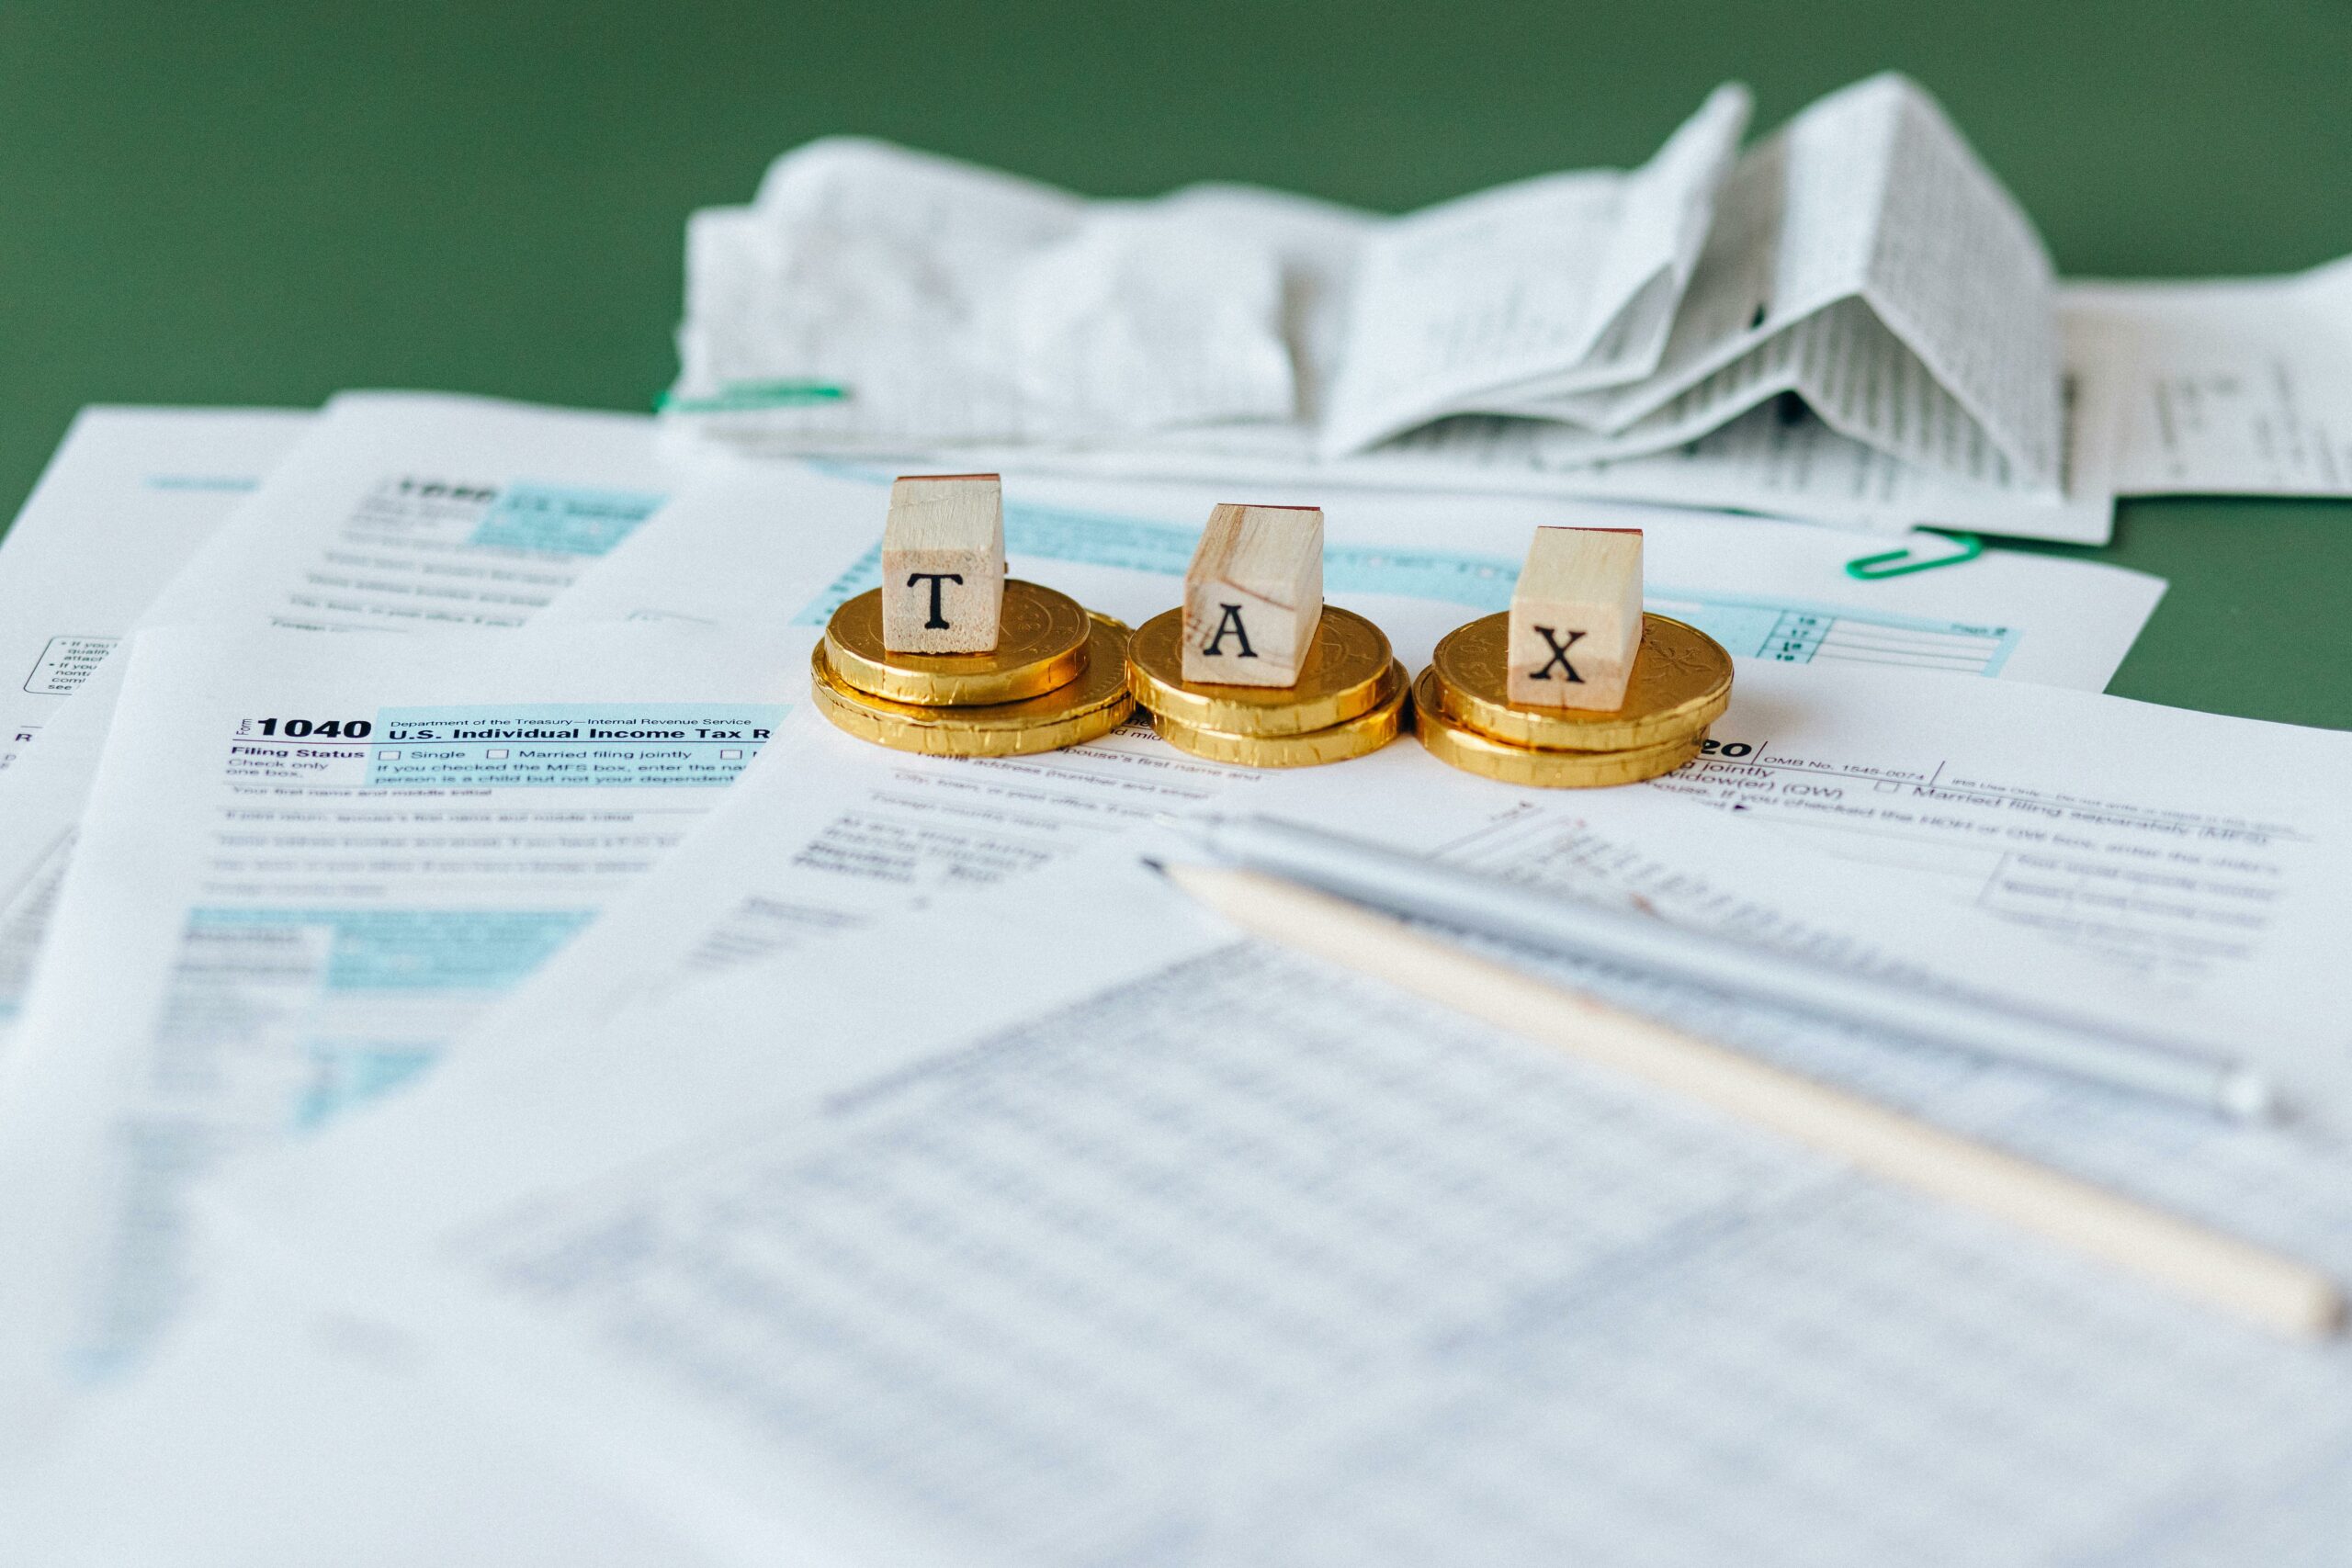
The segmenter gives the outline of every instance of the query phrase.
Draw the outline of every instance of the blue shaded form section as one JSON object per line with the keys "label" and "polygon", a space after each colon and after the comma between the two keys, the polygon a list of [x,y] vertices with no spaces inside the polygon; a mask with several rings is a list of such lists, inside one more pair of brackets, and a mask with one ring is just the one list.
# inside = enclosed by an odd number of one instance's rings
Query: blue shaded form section
{"label": "blue shaded form section", "polygon": [[144,483],[149,489],[168,491],[214,491],[232,493],[249,492],[258,488],[259,479],[246,476],[155,474],[145,477]]}
{"label": "blue shaded form section", "polygon": [[333,1038],[335,997],[431,999],[448,997],[482,1000],[503,994],[534,973],[594,918],[594,911],[579,909],[421,908],[295,909],[200,908],[190,913],[190,937],[253,932],[324,932],[322,964],[290,962],[295,953],[318,951],[305,942],[292,945],[273,977],[285,1005],[303,1013],[325,1004],[317,1016],[329,1035],[308,1043],[308,1070],[288,1115],[293,1128],[313,1130],[344,1111],[417,1077],[438,1056],[442,1042],[433,1039]]}
{"label": "blue shaded form section", "polygon": [[594,917],[590,910],[522,910],[489,908],[248,909],[199,908],[190,913],[191,934],[244,930],[323,929],[331,939],[321,986],[328,992],[393,992],[432,990],[503,991],[526,977]]}
{"label": "blue shaded form section", "polygon": [[379,709],[370,739],[368,786],[427,788],[718,786],[730,783],[767,742],[789,704],[669,705],[554,704],[524,708],[495,705]]}
{"label": "blue shaded form section", "polygon": [[429,1045],[375,1043],[315,1043],[311,1046],[309,1080],[293,1107],[288,1122],[296,1131],[312,1132],[346,1111],[403,1085],[422,1074],[438,1055],[438,1049]]}
{"label": "blue shaded form section", "polygon": [[665,496],[588,490],[520,480],[506,487],[470,536],[470,545],[596,558],[608,552],[664,503]]}
{"label": "blue shaded form section", "polygon": [[2020,641],[2016,628],[1967,624],[1815,604],[1696,593],[1653,584],[1645,596],[1648,609],[1696,626],[1737,656],[1805,664],[1818,659],[1939,670],[1989,677],[1996,676]]}
{"label": "blue shaded form section", "polygon": [[[1653,582],[1645,593],[1650,608],[1696,626],[1737,656],[1806,663],[1819,655],[1996,675],[2019,640],[2015,628],[1968,626],[1851,606],[1695,592]],[[1325,557],[1325,591],[1337,600],[1357,592],[1385,594],[1458,604],[1477,615],[1508,609],[1520,562],[1475,553],[1331,545]],[[1004,510],[1008,554],[1153,573],[1181,581],[1198,539],[1197,530],[1133,519],[1008,502]],[[821,627],[843,601],[879,585],[879,547],[867,551],[795,618],[794,625]]]}

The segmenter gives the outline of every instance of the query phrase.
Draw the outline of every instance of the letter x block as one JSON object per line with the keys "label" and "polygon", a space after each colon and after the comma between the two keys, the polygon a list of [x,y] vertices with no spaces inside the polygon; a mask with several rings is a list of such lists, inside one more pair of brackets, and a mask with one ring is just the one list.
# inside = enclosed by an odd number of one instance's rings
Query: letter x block
{"label": "letter x block", "polygon": [[1295,684],[1322,614],[1323,521],[1319,508],[1221,504],[1215,507],[1187,572],[1182,677],[1189,682],[1283,687]]}
{"label": "letter x block", "polygon": [[995,649],[999,637],[1005,572],[1001,481],[996,474],[901,477],[894,483],[881,552],[883,632],[885,647],[893,651],[934,654],[984,652]]}
{"label": "letter x block", "polygon": [[1642,535],[1641,531],[1538,527],[1514,591],[1510,610],[1507,698],[1521,705],[1610,710],[1622,706],[1643,634]]}

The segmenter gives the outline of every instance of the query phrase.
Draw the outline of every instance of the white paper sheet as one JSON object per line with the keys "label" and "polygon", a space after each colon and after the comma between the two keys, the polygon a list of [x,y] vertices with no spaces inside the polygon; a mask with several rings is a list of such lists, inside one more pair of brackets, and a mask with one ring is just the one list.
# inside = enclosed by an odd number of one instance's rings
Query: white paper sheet
{"label": "white paper sheet", "polygon": [[2339,780],[2352,762],[2352,734],[2221,716],[2045,687],[1952,681],[1930,694],[1904,671],[1848,668],[1792,673],[1755,663],[1741,667],[1732,709],[1712,728],[1707,757],[1651,787],[1717,805],[1796,837],[1804,852],[1925,871],[1952,897],[2136,971],[2151,992],[2188,997],[2250,1021],[2244,1055],[2270,1063],[2341,1128],[2352,1128],[2352,1010],[2346,1010],[2339,957],[2352,939],[2352,829]]}
{"label": "white paper sheet", "polygon": [[17,1264],[0,1283],[0,1390],[19,1414],[50,1393],[130,1373],[191,1286],[182,1209],[189,1185],[242,1151],[302,1135],[424,1068],[471,1019],[558,949],[680,839],[759,750],[806,681],[732,639],[695,628],[605,626],[520,648],[490,633],[412,638],[162,629],[136,641],[114,725],[0,1093],[0,1220]]}
{"label": "white paper sheet", "polygon": [[[0,1043],[4,1045],[27,985],[68,848],[72,818],[40,804],[77,802],[93,767],[110,699],[100,698],[63,739],[55,734],[56,718],[167,581],[215,532],[305,429],[311,415],[293,411],[91,407],[81,411],[0,547],[0,668],[12,671],[0,694]],[[18,756],[44,732],[61,755]]]}
{"label": "white paper sheet", "polygon": [[[329,630],[511,627],[527,619],[655,512],[679,476],[658,457],[650,418],[544,409],[471,398],[361,393],[334,399],[287,456],[135,619],[137,627],[190,624],[242,628],[270,625]],[[0,773],[0,1028],[16,1012],[110,717],[110,700],[96,688],[65,704],[47,723],[70,736],[39,764]]]}
{"label": "white paper sheet", "polygon": [[[250,1223],[333,1294],[405,1326],[421,1373],[683,1507],[765,1510],[778,1553],[951,1562],[1528,1562],[1628,1558],[1666,1563],[2223,1562],[2251,1539],[2324,1551],[2347,1527],[2340,1477],[2352,1453],[2352,1358],[2275,1343],[2103,1270],[1355,979],[1232,939],[1144,873],[1081,861],[999,895],[984,921],[946,908],[850,943],[745,970],[564,1049],[445,1078],[232,1196]],[[2349,1269],[2341,1155],[2010,1074],[1918,1064],[1911,1089],[1960,1125]],[[1634,987],[1629,998],[1832,1077],[1868,1047],[1831,1033]]]}
{"label": "white paper sheet", "polygon": [[[2211,716],[2081,693],[1988,682],[1929,682],[1908,671],[1852,667],[1794,670],[1743,660],[1730,710],[1713,725],[1702,760],[1643,788],[1558,795],[1510,789],[1450,770],[1408,744],[1360,762],[1344,795],[1351,820],[1374,838],[1430,850],[1475,836],[1510,803],[1520,812],[1567,812],[1610,828],[1654,794],[1708,805],[1776,840],[1792,863],[1834,869],[1859,888],[1883,872],[1909,873],[1912,897],[1968,908],[2101,965],[2155,1007],[2192,1006],[2240,1022],[2225,1055],[2266,1065],[2314,1125],[2335,1137],[2352,1132],[2352,1024],[2335,957],[2352,937],[2352,835],[2335,775],[2352,761],[2352,734]],[[1278,776],[1250,795],[1250,809],[1315,818],[1316,780]],[[1894,908],[1870,920],[1888,941],[1909,917]]]}
{"label": "white paper sheet", "polygon": [[2070,283],[2060,295],[2060,312],[2074,375],[2097,394],[2101,416],[2114,421],[2119,494],[2192,493],[2322,496],[2352,496],[2352,261],[2341,261],[2293,276],[2192,282]]}
{"label": "white paper sheet", "polygon": [[311,415],[295,410],[141,408],[94,405],[80,412],[0,545],[0,769],[4,769],[136,621],[150,603],[302,433]]}
{"label": "white paper sheet", "polygon": [[54,911],[56,898],[71,860],[75,829],[102,752],[121,682],[120,661],[108,655],[89,671],[75,693],[42,728],[40,739],[0,780],[0,1070],[6,1070],[15,1031]]}

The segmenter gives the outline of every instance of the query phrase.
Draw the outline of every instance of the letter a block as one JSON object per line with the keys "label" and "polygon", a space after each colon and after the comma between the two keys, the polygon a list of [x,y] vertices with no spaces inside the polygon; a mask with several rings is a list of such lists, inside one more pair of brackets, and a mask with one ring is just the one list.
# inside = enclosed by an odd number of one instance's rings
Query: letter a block
{"label": "letter a block", "polygon": [[1642,536],[1640,531],[1538,527],[1514,591],[1510,610],[1506,697],[1515,705],[1611,711],[1622,705],[1643,635]]}
{"label": "letter a block", "polygon": [[883,638],[891,651],[935,654],[988,652],[998,644],[1005,573],[1001,486],[997,474],[901,477],[894,483],[881,552]]}
{"label": "letter a block", "polygon": [[1323,521],[1319,508],[1220,504],[1214,509],[1187,572],[1182,677],[1189,682],[1281,687],[1295,684],[1322,614]]}

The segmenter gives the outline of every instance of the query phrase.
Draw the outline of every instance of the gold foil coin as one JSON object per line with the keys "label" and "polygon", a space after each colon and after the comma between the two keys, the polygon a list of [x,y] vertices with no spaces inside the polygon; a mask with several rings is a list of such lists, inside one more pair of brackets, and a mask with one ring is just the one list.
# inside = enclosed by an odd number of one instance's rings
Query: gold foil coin
{"label": "gold foil coin", "polygon": [[1507,784],[1544,788],[1601,787],[1634,783],[1668,773],[1699,756],[1705,730],[1643,747],[1610,751],[1544,750],[1515,745],[1459,723],[1438,711],[1438,680],[1434,667],[1425,670],[1415,683],[1416,731],[1425,748],[1440,760],[1463,770]]}
{"label": "gold foil coin", "polygon": [[1433,653],[1434,689],[1424,708],[1513,746],[1552,750],[1613,752],[1668,743],[1702,731],[1726,710],[1735,670],[1728,652],[1701,630],[1667,616],[1645,613],[1644,638],[1621,707],[1597,711],[1514,705],[1505,698],[1509,613],[1499,612],[1460,626],[1439,642]]}
{"label": "gold foil coin", "polygon": [[1092,615],[1085,669],[1076,680],[1041,695],[1007,703],[956,706],[899,703],[863,692],[842,681],[832,669],[824,640],[811,649],[812,698],[819,710],[838,728],[860,739],[895,750],[940,756],[979,757],[1023,755],[1056,750],[1101,737],[1123,723],[1133,710],[1122,654],[1129,634],[1126,626],[1108,616]]}
{"label": "gold foil coin", "polygon": [[888,650],[883,640],[880,589],[848,599],[833,613],[823,643],[834,677],[857,691],[899,703],[921,705],[962,705],[1010,703],[1043,694],[1075,680],[1086,669],[1091,628],[1088,613],[1069,596],[1023,580],[1006,580],[998,646],[989,653],[924,654]]}
{"label": "gold foil coin", "polygon": [[1370,621],[1350,611],[1326,605],[1295,686],[1278,688],[1185,682],[1182,675],[1182,610],[1170,610],[1145,622],[1130,641],[1125,658],[1131,686],[1137,702],[1156,716],[1193,728],[1216,730],[1235,736],[1271,738],[1323,730],[1372,711],[1391,694],[1386,682],[1394,657],[1386,636]]}
{"label": "gold foil coin", "polygon": [[1372,708],[1333,725],[1295,734],[1253,735],[1190,725],[1156,714],[1153,724],[1159,736],[1179,749],[1208,761],[1260,768],[1282,768],[1316,765],[1347,760],[1377,750],[1396,738],[1402,726],[1408,684],[1403,666],[1392,660],[1390,669],[1379,685],[1380,698]]}

